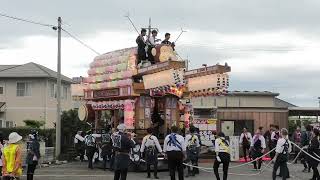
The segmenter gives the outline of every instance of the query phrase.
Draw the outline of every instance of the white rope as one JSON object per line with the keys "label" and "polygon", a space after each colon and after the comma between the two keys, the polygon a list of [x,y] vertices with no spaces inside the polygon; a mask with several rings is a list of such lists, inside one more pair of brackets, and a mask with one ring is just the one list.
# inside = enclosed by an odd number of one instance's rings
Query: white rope
{"label": "white rope", "polygon": [[262,158],[266,156],[272,152],[276,150],[275,149],[274,147],[273,149],[261,156],[251,161],[238,165],[230,167],[229,168],[229,169],[236,168],[244,166],[248,164],[250,164],[256,161],[257,161]]}
{"label": "white rope", "polygon": [[294,164],[294,163],[298,158],[300,155],[302,151],[300,150],[299,152],[292,162],[287,162],[287,164]]}
{"label": "white rope", "polygon": [[303,152],[309,156],[310,157],[319,162],[320,162],[320,159],[317,158],[313,156],[304,150],[303,148],[299,147],[300,146],[292,142],[291,143],[301,150]]}
{"label": "white rope", "polygon": [[[265,154],[249,162],[238,165],[236,165],[228,168],[231,169],[241,167],[259,160],[260,159],[266,156],[275,150],[275,148],[271,150]],[[212,168],[201,167],[199,166],[194,166],[189,164],[183,163],[185,165],[190,167],[197,168],[205,170],[211,170]]]}
{"label": "white rope", "polygon": [[[241,167],[259,160],[260,159],[266,156],[271,153],[271,152],[275,150],[275,148],[274,148],[265,154],[249,162],[234,166],[229,167],[229,169],[231,169]],[[203,170],[210,170],[213,168],[211,168],[196,166],[190,164],[182,163],[185,165],[190,167],[197,168]]]}
{"label": "white rope", "polygon": [[[244,174],[232,173],[228,172],[228,175],[232,175],[245,176],[254,176],[262,174],[268,167],[271,163],[273,161],[270,161],[262,170],[257,173],[251,174]],[[184,163],[184,165],[191,167],[193,167],[197,168],[202,171],[210,173],[214,173],[214,171],[212,171],[212,168],[208,168],[204,167],[195,166],[187,164]],[[221,171],[218,173],[222,173]],[[208,170],[209,169],[211,170]]]}

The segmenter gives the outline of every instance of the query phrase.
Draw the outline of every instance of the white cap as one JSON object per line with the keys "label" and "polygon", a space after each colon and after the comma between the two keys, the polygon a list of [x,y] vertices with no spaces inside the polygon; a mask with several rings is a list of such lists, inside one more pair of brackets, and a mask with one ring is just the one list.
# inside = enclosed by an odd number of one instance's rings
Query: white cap
{"label": "white cap", "polygon": [[22,136],[21,136],[17,133],[16,132],[12,132],[11,134],[10,132],[9,139],[8,143],[10,144],[13,144],[19,142],[21,139],[22,141]]}
{"label": "white cap", "polygon": [[126,129],[126,128],[125,124],[119,124],[117,127],[117,129],[121,132],[125,131]]}

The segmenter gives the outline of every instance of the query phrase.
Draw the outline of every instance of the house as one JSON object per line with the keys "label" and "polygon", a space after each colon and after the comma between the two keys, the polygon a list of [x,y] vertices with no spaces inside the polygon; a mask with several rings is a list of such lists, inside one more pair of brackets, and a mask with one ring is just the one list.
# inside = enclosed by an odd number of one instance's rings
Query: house
{"label": "house", "polygon": [[72,104],[72,108],[75,109],[79,109],[80,106],[84,104],[85,104],[84,95],[84,90],[86,86],[86,85],[83,81],[84,78],[82,77],[73,77],[72,79],[73,83],[71,85],[71,90]]}
{"label": "house", "polygon": [[270,124],[275,124],[281,127],[288,127],[289,108],[297,106],[277,98],[280,94],[266,91],[230,91],[224,96],[205,96],[193,97],[191,100],[194,110],[194,120],[198,122],[198,119],[217,119],[218,121],[216,127],[229,135],[240,135],[244,126],[251,132],[253,132],[261,126],[266,130],[268,129]]}
{"label": "house", "polygon": [[[54,128],[54,123],[57,117],[57,84],[57,72],[36,63],[30,62],[30,63],[19,65],[0,65],[0,127],[10,127],[23,126],[25,125],[23,121],[27,119],[33,120],[44,121],[45,123],[45,128]],[[71,88],[72,79],[62,75],[61,80],[61,107],[62,111],[72,109]]]}

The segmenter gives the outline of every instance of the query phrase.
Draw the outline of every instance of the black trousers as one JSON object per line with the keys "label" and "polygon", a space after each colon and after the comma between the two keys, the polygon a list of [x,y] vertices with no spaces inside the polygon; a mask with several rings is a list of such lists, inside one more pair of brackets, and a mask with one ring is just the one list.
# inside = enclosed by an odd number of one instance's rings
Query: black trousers
{"label": "black trousers", "polygon": [[79,143],[75,145],[75,147],[77,155],[78,156],[80,157],[80,161],[83,161],[84,159],[84,147],[80,144]]}
{"label": "black trousers", "polygon": [[177,169],[178,173],[179,180],[184,180],[183,169],[183,153],[180,151],[169,151],[168,153],[167,151],[168,161],[168,168],[169,166],[171,180],[175,180],[175,172]]}
{"label": "black trousers", "polygon": [[113,170],[114,168],[115,157],[115,153],[113,152],[111,156],[110,165],[110,170]]}
{"label": "black trousers", "polygon": [[96,148],[94,147],[87,147],[87,151],[86,154],[88,158],[88,168],[93,169],[93,160],[94,154],[96,150]]}
{"label": "black trousers", "polygon": [[309,157],[304,153],[302,151],[301,156],[301,162],[303,165],[305,169],[311,168],[308,166],[307,158]]}
{"label": "black trousers", "polygon": [[27,169],[27,180],[33,180],[33,178],[36,167],[38,163],[38,161],[33,161],[33,163],[32,164],[28,164]]}
{"label": "black trousers", "polygon": [[154,168],[154,177],[157,177],[157,172],[158,162],[156,162],[152,164],[147,163],[147,174],[149,178],[151,174],[151,167],[153,164]]}
{"label": "black trousers", "polygon": [[311,167],[313,171],[313,175],[312,180],[316,180],[320,179],[320,177],[318,169],[318,163],[316,164],[312,164]]}
{"label": "black trousers", "polygon": [[[252,159],[254,159],[254,160],[262,156],[263,154],[262,152],[258,150],[256,151],[257,150],[252,150]],[[254,168],[255,169],[261,169],[262,159],[261,157],[260,159],[257,159],[259,160],[253,162]],[[257,165],[258,163],[258,167]]]}
{"label": "black trousers", "polygon": [[242,144],[243,151],[243,155],[246,162],[247,162],[247,151],[249,154],[249,150],[250,146],[245,144]]}
{"label": "black trousers", "polygon": [[276,160],[276,161],[273,168],[272,176],[273,180],[276,180],[276,173],[279,167],[280,167],[280,171],[282,178],[282,180],[286,180],[287,178],[288,172],[287,161],[280,161]]}
{"label": "black trousers", "polygon": [[[191,167],[188,166],[188,175],[190,175],[194,176],[197,172],[197,168]],[[191,164],[194,166],[198,166],[197,160],[190,160]]]}
{"label": "black trousers", "polygon": [[[270,146],[270,151],[276,147],[277,142],[275,141],[271,141]],[[273,159],[275,156],[276,152],[274,151],[273,150],[270,154],[270,158]]]}
{"label": "black trousers", "polygon": [[[103,168],[106,169],[107,167],[106,168],[108,160],[110,163],[112,158],[112,155],[104,155],[103,158]],[[110,164],[110,170],[111,168],[111,163]]]}
{"label": "black trousers", "polygon": [[117,169],[119,170],[115,170],[114,179],[115,180],[126,180],[127,176],[128,169]]}
{"label": "black trousers", "polygon": [[221,153],[220,151],[219,156],[221,160],[221,162],[217,161],[218,160],[215,160],[214,165],[214,172],[217,180],[220,180],[219,171],[218,172],[219,168],[219,167],[222,162],[223,166],[223,180],[227,180],[229,166],[230,160],[230,154],[222,152]]}

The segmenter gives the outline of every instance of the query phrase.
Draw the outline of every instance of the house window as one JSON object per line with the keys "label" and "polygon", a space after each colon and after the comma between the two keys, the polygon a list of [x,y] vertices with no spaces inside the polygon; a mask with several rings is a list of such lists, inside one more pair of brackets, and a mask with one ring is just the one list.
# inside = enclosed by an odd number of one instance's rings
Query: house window
{"label": "house window", "polygon": [[17,85],[17,92],[16,90],[17,96],[31,96],[31,83],[29,82],[18,82]]}
{"label": "house window", "polygon": [[[5,127],[7,128],[11,128],[14,127],[14,122],[12,121],[6,121]],[[2,124],[1,123],[1,125],[2,125]]]}
{"label": "house window", "polygon": [[55,83],[51,83],[50,86],[50,97],[52,98],[56,98],[57,96],[57,88]]}
{"label": "house window", "polygon": [[68,95],[68,87],[64,86],[63,86],[62,91],[62,97],[63,99],[67,99]]}
{"label": "house window", "polygon": [[3,120],[0,120],[0,128],[3,128]]}
{"label": "house window", "polygon": [[4,88],[2,87],[0,87],[0,94],[3,94],[4,92]]}

